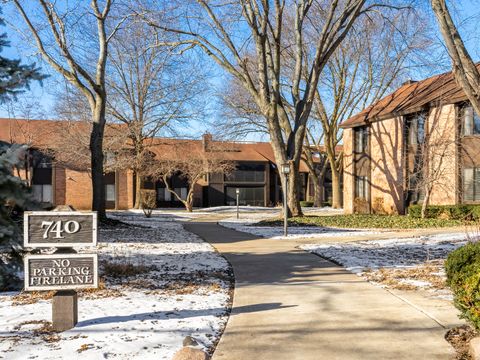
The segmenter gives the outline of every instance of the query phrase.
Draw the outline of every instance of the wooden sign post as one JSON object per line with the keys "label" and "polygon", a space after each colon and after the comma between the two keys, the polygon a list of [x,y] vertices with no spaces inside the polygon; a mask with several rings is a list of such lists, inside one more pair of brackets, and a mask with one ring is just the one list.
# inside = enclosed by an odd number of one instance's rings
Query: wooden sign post
{"label": "wooden sign post", "polygon": [[54,212],[26,212],[24,216],[24,247],[29,248],[57,248],[56,253],[49,255],[28,255],[24,257],[25,273],[25,291],[58,290],[53,297],[52,308],[52,320],[53,328],[58,331],[64,331],[72,328],[78,323],[78,301],[76,289],[98,288],[98,259],[96,254],[77,254],[74,248],[83,247],[95,247],[97,242],[97,217],[95,212],[88,213],[74,212]]}

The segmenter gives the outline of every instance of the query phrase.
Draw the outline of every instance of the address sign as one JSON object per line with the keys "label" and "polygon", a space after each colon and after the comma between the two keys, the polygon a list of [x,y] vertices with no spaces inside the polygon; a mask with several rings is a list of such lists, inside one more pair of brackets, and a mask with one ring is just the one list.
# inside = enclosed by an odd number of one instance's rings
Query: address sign
{"label": "address sign", "polygon": [[24,216],[24,247],[67,247],[90,246],[95,246],[97,242],[97,213],[68,212],[26,212]]}

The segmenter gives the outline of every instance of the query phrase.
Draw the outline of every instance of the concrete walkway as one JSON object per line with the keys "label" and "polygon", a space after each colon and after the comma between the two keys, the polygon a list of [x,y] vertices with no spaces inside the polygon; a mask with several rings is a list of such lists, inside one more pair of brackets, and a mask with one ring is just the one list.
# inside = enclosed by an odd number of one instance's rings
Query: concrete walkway
{"label": "concrete walkway", "polygon": [[421,310],[391,293],[370,284],[328,261],[295,248],[296,242],[284,240],[258,239],[251,235],[225,228],[213,223],[197,223],[184,224],[187,230],[195,233],[215,246],[232,264],[235,275],[235,288],[232,313],[224,333],[213,356],[213,360],[279,360],[360,359],[364,360],[379,359],[450,359],[454,351],[444,339],[445,329],[441,324]]}

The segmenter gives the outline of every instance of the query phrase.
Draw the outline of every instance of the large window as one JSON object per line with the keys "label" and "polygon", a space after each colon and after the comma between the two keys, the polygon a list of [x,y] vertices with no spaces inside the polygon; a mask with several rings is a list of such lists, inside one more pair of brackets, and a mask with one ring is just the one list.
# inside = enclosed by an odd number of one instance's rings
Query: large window
{"label": "large window", "polygon": [[265,182],[265,166],[261,164],[257,165],[253,165],[241,164],[242,165],[237,165],[236,169],[230,174],[226,176],[226,181],[233,182]]}
{"label": "large window", "polygon": [[421,112],[408,116],[406,120],[408,128],[408,144],[412,145],[423,144],[425,137],[425,124],[427,116],[427,112]]}
{"label": "large window", "polygon": [[472,201],[480,201],[480,168],[463,168],[463,200],[467,202]]}
{"label": "large window", "polygon": [[368,148],[368,128],[366,127],[358,127],[360,128],[355,128],[354,133],[355,131],[355,140],[354,138],[355,143],[354,145],[356,154],[357,153],[366,153]]}
{"label": "large window", "polygon": [[32,186],[34,199],[39,202],[44,203],[50,203],[53,201],[52,196],[52,185],[48,184],[34,184]]}
{"label": "large window", "polygon": [[[261,206],[265,205],[264,197],[265,193],[264,191],[264,187],[243,187],[238,189],[240,190],[239,194],[239,205]],[[226,204],[231,206],[236,205],[236,187],[226,187]]]}
{"label": "large window", "polygon": [[355,179],[355,197],[358,198],[367,199],[368,197],[368,180],[366,176],[356,176]]}
{"label": "large window", "polygon": [[476,113],[471,105],[465,105],[461,107],[460,112],[462,123],[463,135],[480,135],[480,116]]}

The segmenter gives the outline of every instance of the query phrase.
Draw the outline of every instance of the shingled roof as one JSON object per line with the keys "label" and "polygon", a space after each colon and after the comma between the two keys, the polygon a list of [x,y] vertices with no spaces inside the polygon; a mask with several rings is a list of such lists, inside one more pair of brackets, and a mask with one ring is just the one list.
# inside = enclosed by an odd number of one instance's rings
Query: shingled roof
{"label": "shingled roof", "polygon": [[[17,119],[0,118],[0,139],[9,143],[25,143],[35,147],[46,148],[53,148],[63,134],[66,127],[73,125],[67,121],[51,120],[39,120]],[[220,154],[223,159],[233,161],[247,161],[270,162],[275,164],[275,158],[270,143],[264,142],[237,142],[208,140],[211,142],[209,146],[217,149],[219,151],[210,152],[211,155]],[[147,140],[150,150],[156,154],[159,158],[166,156],[171,156],[171,149],[174,145],[181,149],[181,153],[188,157],[192,153],[200,151],[204,151],[204,140],[179,139],[175,138],[152,138]],[[75,129],[81,132],[89,132],[89,124],[85,123],[73,122]],[[308,172],[308,168],[302,160],[299,168],[301,172]],[[110,129],[105,132],[112,132],[116,126],[109,125]]]}
{"label": "shingled roof", "polygon": [[[399,89],[373,104],[357,114],[343,122],[340,126],[343,128],[350,128],[364,125],[368,123],[405,115],[420,111],[430,105],[434,105],[439,103],[448,104],[466,100],[466,96],[464,92],[456,82],[451,71],[450,72],[434,76],[418,82],[410,81],[403,84]],[[476,66],[480,68],[480,63]]]}

